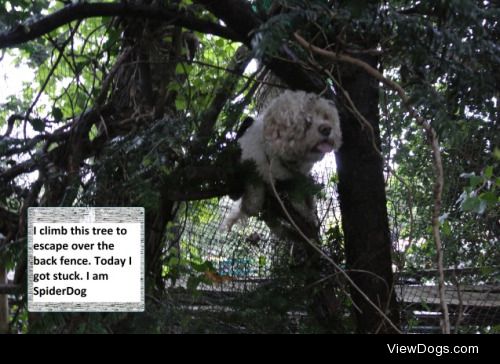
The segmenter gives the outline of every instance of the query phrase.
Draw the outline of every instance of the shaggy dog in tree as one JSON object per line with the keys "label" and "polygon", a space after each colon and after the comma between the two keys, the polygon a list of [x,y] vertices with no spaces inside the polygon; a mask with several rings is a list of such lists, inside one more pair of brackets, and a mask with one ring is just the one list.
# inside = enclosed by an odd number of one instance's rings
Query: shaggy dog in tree
{"label": "shaggy dog in tree", "polygon": [[341,145],[341,133],[338,112],[333,102],[314,94],[301,91],[285,91],[273,100],[269,104],[238,140],[242,153],[241,160],[254,162],[261,181],[246,184],[243,196],[234,205],[223,223],[223,227],[229,231],[236,222],[249,216],[256,216],[262,209],[264,203],[266,188],[266,184],[293,179],[298,174],[308,176],[314,164],[322,159],[325,154],[338,149]]}

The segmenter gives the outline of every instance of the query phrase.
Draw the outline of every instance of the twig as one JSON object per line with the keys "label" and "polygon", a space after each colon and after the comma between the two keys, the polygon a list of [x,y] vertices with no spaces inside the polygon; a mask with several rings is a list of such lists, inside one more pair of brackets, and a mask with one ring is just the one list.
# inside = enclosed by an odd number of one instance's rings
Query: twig
{"label": "twig", "polygon": [[[197,60],[191,60],[190,63],[199,65],[214,69],[221,70],[227,73],[231,73],[243,79],[254,82],[271,87],[279,88],[284,90],[288,88],[283,85],[266,81],[252,76],[248,76],[243,74],[238,73],[238,71],[225,67]],[[176,58],[165,61],[148,61],[147,64],[166,64],[164,65],[171,64],[172,62],[183,61],[185,60],[180,58],[174,59]],[[126,62],[125,65],[130,65],[142,63],[144,61],[137,60],[129,62]]]}
{"label": "twig", "polygon": [[12,131],[16,120],[23,120],[24,116],[22,115],[16,114],[12,114],[7,120],[7,127],[6,131],[3,136],[5,139],[5,137],[9,137]]}
{"label": "twig", "polygon": [[352,100],[348,92],[345,90],[331,73],[330,71],[326,70],[325,71],[343,94],[345,98],[348,102],[350,106],[350,110],[353,114],[361,123],[361,127],[365,127],[369,130],[372,143],[372,145],[375,151],[379,156],[379,157],[383,159],[382,153],[376,144],[375,132],[372,125],[368,121],[361,113],[356,106]]}
{"label": "twig", "polygon": [[[306,291],[315,286],[319,285],[324,282],[329,280],[337,276],[341,272],[337,272],[330,274],[312,283],[305,287],[304,291]],[[360,307],[356,305],[356,304],[350,293],[346,290],[342,289],[342,290],[350,300],[352,305],[353,305],[354,309],[361,313],[362,313],[362,311]],[[365,271],[361,271],[364,273],[374,273],[366,271]],[[340,285],[340,283],[337,279],[337,283],[339,283]]]}
{"label": "twig", "polygon": [[[24,139],[27,139],[26,127],[30,116],[39,99],[47,86],[52,76],[55,72],[60,62],[64,55],[64,50],[65,48],[73,38],[81,22],[82,21],[78,21],[74,29],[70,32],[70,36],[66,39],[58,51],[59,51],[59,55],[49,71],[49,72],[35,98],[26,112],[24,118],[23,133]],[[31,152],[32,151],[28,151],[32,159],[33,156]]]}
{"label": "twig", "polygon": [[301,46],[319,55],[334,61],[348,63],[359,67],[386,86],[396,92],[403,102],[403,104],[410,114],[424,130],[427,137],[427,141],[431,148],[433,156],[433,162],[435,173],[435,181],[433,191],[434,202],[432,218],[432,233],[437,252],[437,261],[440,301],[443,319],[443,333],[450,334],[450,325],[448,308],[445,296],[445,291],[443,267],[443,250],[440,233],[440,224],[439,220],[444,180],[444,175],[438,138],[436,132],[429,122],[421,117],[415,109],[411,106],[409,98],[401,86],[397,83],[385,77],[377,70],[367,63],[359,59],[344,54],[331,52],[315,46],[309,43],[297,33],[294,33],[294,37]]}
{"label": "twig", "polygon": [[387,165],[388,172],[392,174],[398,181],[406,187],[408,194],[408,199],[407,201],[408,205],[409,223],[408,242],[404,249],[402,261],[400,265],[400,271],[403,270],[406,263],[406,257],[408,251],[412,245],[413,241],[414,220],[413,211],[413,200],[414,200],[412,191],[409,184],[393,170],[391,166]]}
{"label": "twig", "polygon": [[102,106],[107,96],[110,85],[114,77],[118,70],[123,64],[124,62],[130,54],[133,48],[126,48],[118,57],[115,63],[110,71],[103,80],[101,90],[95,100],[96,105]]}
{"label": "twig", "polygon": [[[352,100],[349,94],[333,75],[331,71],[323,67],[315,61],[313,57],[310,57],[309,62],[313,63],[314,67],[323,72],[327,74],[328,76],[342,93],[350,106],[345,107],[352,113],[359,122],[362,129],[366,127],[369,131],[372,144],[373,148],[380,158],[383,159],[383,156],[381,152],[376,143],[375,132],[372,125],[368,121],[361,113],[356,106]],[[303,68],[307,68],[307,65],[302,63]]]}

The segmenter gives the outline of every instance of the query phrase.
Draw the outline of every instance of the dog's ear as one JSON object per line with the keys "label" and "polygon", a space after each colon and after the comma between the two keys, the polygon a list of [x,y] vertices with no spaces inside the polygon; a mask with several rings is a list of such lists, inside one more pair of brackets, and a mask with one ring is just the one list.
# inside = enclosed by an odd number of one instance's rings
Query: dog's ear
{"label": "dog's ear", "polygon": [[268,114],[264,124],[264,129],[263,131],[265,143],[267,146],[269,153],[276,156],[282,156],[286,153],[289,142],[287,139],[287,133],[286,126],[282,124],[277,116]]}
{"label": "dog's ear", "polygon": [[281,135],[280,128],[282,127],[275,118],[274,115],[267,115],[264,125],[264,133],[265,139],[275,141],[281,139]]}

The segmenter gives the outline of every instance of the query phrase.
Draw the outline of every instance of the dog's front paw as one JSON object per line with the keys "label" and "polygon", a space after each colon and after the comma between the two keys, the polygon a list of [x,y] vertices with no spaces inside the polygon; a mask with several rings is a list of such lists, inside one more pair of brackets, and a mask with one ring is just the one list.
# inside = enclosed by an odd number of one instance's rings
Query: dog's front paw
{"label": "dog's front paw", "polygon": [[219,226],[219,230],[225,232],[231,232],[232,228],[237,221],[238,219],[235,217],[227,216],[223,221],[221,225]]}

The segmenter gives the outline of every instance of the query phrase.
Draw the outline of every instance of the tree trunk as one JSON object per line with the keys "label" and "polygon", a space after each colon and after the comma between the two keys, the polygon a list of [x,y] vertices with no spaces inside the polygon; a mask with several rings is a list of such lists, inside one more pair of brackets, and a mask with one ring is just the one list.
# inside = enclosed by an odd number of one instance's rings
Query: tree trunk
{"label": "tree trunk", "polygon": [[[343,137],[343,146],[336,155],[339,178],[339,194],[346,248],[347,267],[353,280],[370,299],[385,312],[397,326],[399,322],[397,305],[393,288],[393,281],[391,253],[391,244],[386,204],[385,187],[383,172],[383,162],[374,147],[371,134],[366,126],[362,127],[360,121],[350,112],[344,110],[341,114]],[[378,109],[379,99],[379,90],[377,81],[371,78],[367,74],[352,67],[343,67],[341,73],[343,86],[360,112],[373,127],[376,145],[380,148],[379,113]],[[352,287],[352,298],[355,304],[361,311],[356,310],[357,326],[359,332],[368,333],[389,333],[394,331],[374,308]],[[376,69],[378,61],[376,57],[368,56],[362,59]],[[345,99],[340,104],[349,105]],[[354,270],[362,270],[367,272],[351,272]]]}

